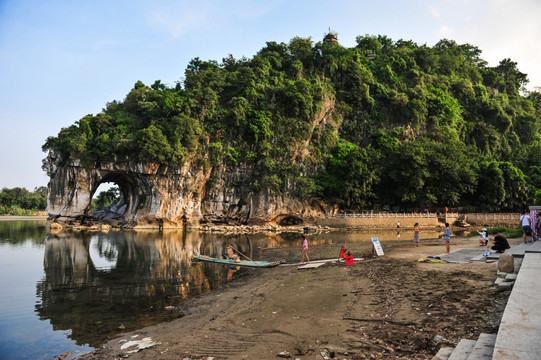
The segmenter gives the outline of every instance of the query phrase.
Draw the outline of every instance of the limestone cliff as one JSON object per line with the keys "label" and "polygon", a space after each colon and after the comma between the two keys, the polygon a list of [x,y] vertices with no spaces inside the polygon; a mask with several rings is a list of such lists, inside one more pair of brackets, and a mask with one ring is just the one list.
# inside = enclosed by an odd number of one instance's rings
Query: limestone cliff
{"label": "limestone cliff", "polygon": [[[129,163],[118,164],[109,162],[97,164],[94,168],[85,168],[77,161],[68,161],[63,163],[58,155],[54,151],[50,151],[47,160],[47,172],[50,177],[47,210],[50,216],[60,222],[69,223],[102,220],[123,226],[136,227],[144,227],[177,226],[185,220],[196,223],[201,217],[201,200],[200,195],[209,175],[201,170],[195,170],[188,166],[174,169],[153,164]],[[101,219],[96,219],[90,208],[90,202],[101,183],[114,182],[120,188],[120,198],[118,203],[111,208],[109,214],[103,214]]]}
{"label": "limestone cliff", "polygon": [[[296,190],[299,186],[294,179],[290,179],[286,191],[279,192],[268,189],[255,190],[252,181],[254,174],[253,165],[242,164],[232,166],[221,163],[206,170],[189,161],[177,168],[151,163],[121,162],[99,162],[93,167],[84,166],[77,160],[65,160],[54,149],[50,149],[45,164],[50,181],[48,187],[48,212],[51,219],[66,224],[104,222],[124,227],[143,228],[157,228],[178,227],[186,224],[195,225],[200,223],[237,224],[270,224],[279,222],[285,218],[294,218],[304,222],[322,214],[322,208],[315,202],[300,198]],[[95,192],[102,183],[115,183],[120,189],[120,201],[107,211],[92,213],[90,205]],[[334,100],[326,100],[321,110],[313,120],[312,130],[325,126],[334,108]],[[310,155],[305,146],[310,142],[309,138],[299,142],[292,158],[287,161],[302,163]],[[213,181],[209,181],[212,175]]]}

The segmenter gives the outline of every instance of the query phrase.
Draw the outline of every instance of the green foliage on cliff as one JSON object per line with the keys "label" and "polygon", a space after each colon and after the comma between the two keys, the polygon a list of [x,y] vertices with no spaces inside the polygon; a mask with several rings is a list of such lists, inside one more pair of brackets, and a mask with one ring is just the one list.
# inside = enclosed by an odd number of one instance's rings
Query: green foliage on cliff
{"label": "green foliage on cliff", "polygon": [[179,167],[189,162],[207,170],[223,165],[229,167],[246,166],[251,169],[250,178],[240,181],[255,191],[264,190],[315,199],[350,210],[369,208],[376,204],[403,207],[472,206],[493,211],[520,209],[532,201],[536,189],[541,188],[541,93],[521,93],[528,79],[511,59],[504,59],[496,67],[489,67],[475,46],[442,40],[432,47],[402,40],[394,41],[386,36],[357,36],[357,46],[350,48],[295,37],[288,44],[269,42],[252,59],[227,57],[221,63],[194,58],[187,67],[183,81],[170,88],[158,81],[149,86],[138,81],[123,101],[113,101],[99,114],[86,116],[46,141],[42,150],[56,149],[64,159],[78,160],[88,168],[101,161],[149,161]]}

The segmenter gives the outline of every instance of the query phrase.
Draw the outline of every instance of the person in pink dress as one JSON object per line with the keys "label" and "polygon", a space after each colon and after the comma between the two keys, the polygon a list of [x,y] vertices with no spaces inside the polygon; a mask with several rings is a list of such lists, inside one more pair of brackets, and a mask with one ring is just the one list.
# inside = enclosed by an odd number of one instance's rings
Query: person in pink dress
{"label": "person in pink dress", "polygon": [[304,262],[305,256],[308,263],[310,260],[308,256],[308,243],[307,239],[303,234],[302,239],[302,257],[301,264],[305,263]]}

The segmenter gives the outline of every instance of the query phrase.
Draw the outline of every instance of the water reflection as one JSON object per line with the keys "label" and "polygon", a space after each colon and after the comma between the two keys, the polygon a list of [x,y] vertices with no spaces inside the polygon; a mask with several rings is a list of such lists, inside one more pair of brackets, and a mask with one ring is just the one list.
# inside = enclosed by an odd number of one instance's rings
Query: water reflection
{"label": "water reflection", "polygon": [[[229,244],[254,260],[280,260],[284,253],[272,248],[287,247],[287,254],[300,257],[300,233],[219,234],[183,231],[147,232],[132,232],[112,231],[108,233],[96,232],[46,232],[45,222],[18,222],[0,222],[0,242],[9,261],[3,261],[3,271],[8,274],[0,284],[13,290],[0,297],[0,303],[11,315],[3,314],[4,320],[0,326],[2,334],[12,336],[0,344],[0,354],[6,349],[4,344],[13,343],[17,345],[13,350],[14,358],[23,358],[24,336],[15,338],[14,332],[23,328],[35,337],[27,345],[28,350],[47,352],[47,359],[72,349],[75,342],[82,350],[87,344],[98,348],[108,339],[122,332],[136,330],[143,327],[183,316],[178,310],[167,310],[166,307],[176,307],[186,299],[215,289],[235,277],[251,272],[272,271],[272,269],[254,269],[230,267],[216,264],[192,262],[192,254],[204,254],[220,258]],[[371,237],[378,236],[384,247],[397,241],[397,231],[361,231],[320,233],[308,235],[311,246],[335,244],[337,257],[341,245],[356,242],[367,242],[367,250],[371,245]],[[408,229],[401,229],[400,241],[411,241],[414,233]],[[420,240],[439,237],[439,232],[422,231]],[[40,324],[50,324],[53,330],[31,323],[31,319]],[[26,358],[38,358],[33,353]],[[23,317],[29,325],[23,324]]]}
{"label": "water reflection", "polygon": [[211,234],[191,232],[108,232],[62,232],[48,235],[45,243],[44,262],[45,277],[37,286],[38,297],[42,300],[36,306],[36,311],[41,320],[49,320],[55,330],[69,330],[69,337],[79,345],[88,344],[97,348],[105,339],[123,331],[134,330],[144,326],[182,316],[181,312],[164,310],[170,306],[175,307],[188,297],[201,294],[219,286],[237,275],[249,270],[232,268],[212,264],[192,263],[192,254],[199,253],[219,257],[226,252],[226,246],[230,244],[247,256],[256,259],[262,246],[279,246],[287,244],[288,240],[280,237],[270,240],[265,236],[236,235],[217,237]]}
{"label": "water reflection", "polygon": [[28,240],[35,244],[43,244],[45,239],[46,225],[46,220],[41,220],[39,221],[0,221],[0,244],[7,243],[14,245],[19,245]]}

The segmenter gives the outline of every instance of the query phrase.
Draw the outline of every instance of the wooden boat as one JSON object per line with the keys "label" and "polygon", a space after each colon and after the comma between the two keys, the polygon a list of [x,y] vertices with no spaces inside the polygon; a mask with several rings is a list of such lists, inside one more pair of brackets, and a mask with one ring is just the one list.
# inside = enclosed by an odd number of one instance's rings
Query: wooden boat
{"label": "wooden boat", "polygon": [[240,262],[236,262],[235,260],[231,259],[221,259],[208,256],[204,255],[193,255],[193,258],[197,260],[202,261],[222,264],[235,266],[256,267],[262,268],[269,267],[273,267],[279,265],[280,261],[271,262],[265,261],[260,261],[240,260]]}

